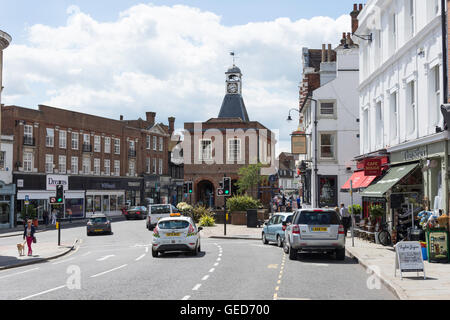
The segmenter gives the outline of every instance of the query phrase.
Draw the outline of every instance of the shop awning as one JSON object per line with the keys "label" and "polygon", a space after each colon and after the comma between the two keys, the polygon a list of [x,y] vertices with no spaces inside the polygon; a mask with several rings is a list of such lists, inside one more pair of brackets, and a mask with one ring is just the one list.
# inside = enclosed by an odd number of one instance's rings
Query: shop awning
{"label": "shop awning", "polygon": [[383,178],[373,185],[370,186],[361,193],[362,196],[367,197],[383,197],[385,193],[395,185],[402,179],[416,168],[418,165],[416,162],[415,164],[411,164],[393,167],[388,170],[387,174]]}
{"label": "shop awning", "polygon": [[376,176],[365,176],[365,178],[359,186],[359,188],[366,188],[378,177]]}
{"label": "shop awning", "polygon": [[355,189],[359,188],[359,186],[366,178],[364,175],[364,171],[356,171],[358,172],[354,172],[353,174],[341,188],[341,190],[349,190],[350,188],[350,181],[352,181],[352,188]]}

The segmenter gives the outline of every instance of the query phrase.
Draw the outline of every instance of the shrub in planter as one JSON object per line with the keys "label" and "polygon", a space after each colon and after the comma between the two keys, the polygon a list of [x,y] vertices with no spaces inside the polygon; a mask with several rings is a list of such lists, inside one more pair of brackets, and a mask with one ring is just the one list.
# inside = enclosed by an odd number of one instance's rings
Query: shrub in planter
{"label": "shrub in planter", "polygon": [[376,219],[383,216],[385,214],[385,210],[384,210],[383,206],[379,205],[371,205],[369,209],[371,217],[374,219]]}
{"label": "shrub in planter", "polygon": [[199,223],[200,226],[203,226],[210,227],[215,225],[215,220],[212,216],[206,215],[202,215],[204,216],[201,216]]}
{"label": "shrub in planter", "polygon": [[37,218],[37,210],[34,205],[30,204],[31,205],[25,206],[23,207],[21,212],[20,215],[21,219],[26,223],[25,219],[31,219],[33,220]]}
{"label": "shrub in planter", "polygon": [[214,213],[208,208],[203,206],[197,206],[193,208],[192,213],[192,217],[197,224],[203,216],[213,217]]}
{"label": "shrub in planter", "polygon": [[181,202],[177,204],[177,208],[180,212],[182,214],[186,216],[188,216],[192,217],[193,207],[185,202]]}
{"label": "shrub in planter", "polygon": [[227,201],[227,208],[228,206],[230,212],[243,211],[247,211],[247,209],[257,209],[261,207],[261,205],[260,201],[256,200],[249,196],[236,196],[229,198]]}
{"label": "shrub in planter", "polygon": [[362,209],[360,205],[356,204],[354,205],[349,207],[349,213],[353,215],[357,215],[361,214]]}

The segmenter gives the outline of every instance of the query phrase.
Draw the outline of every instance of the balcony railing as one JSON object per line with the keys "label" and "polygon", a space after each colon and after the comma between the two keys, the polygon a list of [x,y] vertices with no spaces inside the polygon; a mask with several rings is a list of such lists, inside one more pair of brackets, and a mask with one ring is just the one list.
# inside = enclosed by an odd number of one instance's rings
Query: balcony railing
{"label": "balcony railing", "polygon": [[92,152],[92,145],[90,144],[85,144],[83,143],[82,147],[82,151],[85,152]]}
{"label": "balcony railing", "polygon": [[129,149],[128,152],[128,157],[131,158],[135,158],[136,156],[136,150],[134,149]]}
{"label": "balcony railing", "polygon": [[29,146],[35,146],[35,138],[28,136],[24,136],[23,140],[23,144]]}

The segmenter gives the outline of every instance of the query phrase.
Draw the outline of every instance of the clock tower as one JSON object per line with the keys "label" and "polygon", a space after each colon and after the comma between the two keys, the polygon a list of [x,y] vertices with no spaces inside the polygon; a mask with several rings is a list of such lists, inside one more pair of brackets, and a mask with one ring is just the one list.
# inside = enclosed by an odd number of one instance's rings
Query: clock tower
{"label": "clock tower", "polygon": [[225,72],[226,78],[226,92],[220,111],[218,118],[239,118],[245,122],[250,122],[247,112],[241,93],[242,93],[242,75],[241,71],[238,67],[234,65]]}

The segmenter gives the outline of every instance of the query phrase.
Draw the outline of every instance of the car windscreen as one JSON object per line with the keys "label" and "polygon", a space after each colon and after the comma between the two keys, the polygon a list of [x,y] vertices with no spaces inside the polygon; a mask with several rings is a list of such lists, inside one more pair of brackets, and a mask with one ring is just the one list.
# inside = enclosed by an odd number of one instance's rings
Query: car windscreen
{"label": "car windscreen", "polygon": [[323,211],[319,212],[309,211],[302,211],[297,219],[298,220],[297,224],[310,225],[339,225],[340,223],[339,217],[335,211]]}
{"label": "car windscreen", "polygon": [[163,229],[184,229],[189,227],[189,222],[184,220],[170,220],[168,221],[160,221],[158,225],[158,228]]}
{"label": "car windscreen", "polygon": [[97,218],[92,218],[91,217],[90,222],[95,223],[102,223],[107,221],[107,218],[105,217],[95,217]]}
{"label": "car windscreen", "polygon": [[151,214],[169,214],[171,213],[170,209],[170,205],[160,205],[158,206],[151,206]]}
{"label": "car windscreen", "polygon": [[287,216],[284,221],[287,223],[292,223],[292,221],[293,215],[289,215],[291,216]]}

